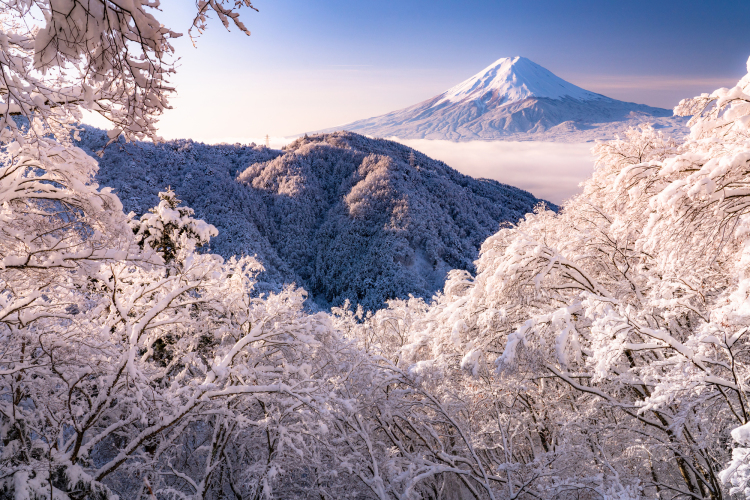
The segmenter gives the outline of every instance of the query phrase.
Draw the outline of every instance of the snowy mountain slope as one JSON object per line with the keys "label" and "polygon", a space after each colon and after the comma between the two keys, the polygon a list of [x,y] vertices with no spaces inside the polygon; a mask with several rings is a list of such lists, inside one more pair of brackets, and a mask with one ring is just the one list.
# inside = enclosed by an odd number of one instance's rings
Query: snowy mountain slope
{"label": "snowy mountain slope", "polygon": [[[322,305],[338,305],[346,299],[372,309],[380,308],[385,298],[430,295],[443,284],[447,271],[453,268],[471,269],[480,243],[504,221],[515,222],[540,202],[529,193],[497,182],[470,178],[407,147],[391,141],[369,139],[353,133],[336,133],[300,139],[286,147],[285,154],[269,161],[253,165],[239,175],[238,180],[263,193],[270,216],[269,239],[279,253],[299,274],[308,289]],[[414,153],[414,166],[409,163],[410,153]]]}
{"label": "snowy mountain slope", "polygon": [[470,78],[443,93],[433,107],[447,102],[456,103],[467,100],[473,100],[484,99],[489,92],[490,98],[501,99],[506,103],[519,101],[530,97],[556,99],[569,98],[579,100],[592,100],[605,98],[603,96],[590,92],[563,80],[544,68],[523,57],[500,59]]}
{"label": "snowy mountain slope", "polygon": [[[247,254],[256,255],[268,271],[262,276],[264,289],[274,289],[293,282],[306,288],[321,306],[340,305],[346,299],[372,310],[382,307],[385,299],[413,296],[429,297],[441,287],[450,268],[472,269],[480,244],[504,222],[516,222],[540,201],[525,191],[492,181],[470,178],[403,145],[391,141],[371,139],[347,132],[299,139],[281,152],[253,146],[227,145],[211,146],[184,140],[155,145],[150,143],[114,144],[104,152],[97,180],[100,184],[114,187],[126,209],[140,215],[158,202],[157,193],[168,186],[201,218],[219,228],[219,235],[212,240],[211,250],[224,256]],[[105,132],[89,128],[82,133],[81,146],[91,153],[107,141]],[[409,163],[410,153],[414,153],[414,166]]]}
{"label": "snowy mountain slope", "polygon": [[[249,164],[278,156],[280,152],[261,147],[233,145],[207,145],[189,140],[177,140],[159,144],[140,142],[133,144],[116,143],[108,147],[99,162],[97,180],[101,185],[113,187],[123,203],[125,212],[133,211],[139,216],[158,203],[158,192],[170,185],[184,204],[194,209],[197,217],[208,221],[219,229],[219,235],[211,240],[210,250],[226,257],[234,255],[257,255],[267,270],[263,276],[265,287],[278,288],[278,283],[299,281],[298,277],[277,254],[264,235],[263,230],[267,223],[262,201],[256,192],[244,188],[236,182],[235,175]],[[88,126],[81,134],[80,147],[92,154],[107,142],[106,132]]]}
{"label": "snowy mountain slope", "polygon": [[393,136],[405,139],[480,140],[545,140],[567,142],[579,142],[610,138],[632,126],[647,122],[671,135],[687,134],[686,119],[673,117],[669,110],[615,100],[583,89],[563,80],[542,67],[523,57],[501,58],[472,77],[441,94],[411,107],[326,130],[349,130],[372,136],[389,137]]}

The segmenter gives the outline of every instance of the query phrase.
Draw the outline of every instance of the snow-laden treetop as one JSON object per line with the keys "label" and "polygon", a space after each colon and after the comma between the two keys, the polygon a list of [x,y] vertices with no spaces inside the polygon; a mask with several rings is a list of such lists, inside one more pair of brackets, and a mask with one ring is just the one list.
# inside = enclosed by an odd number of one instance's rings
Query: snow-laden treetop
{"label": "snow-laden treetop", "polygon": [[433,106],[437,106],[446,102],[457,102],[482,98],[488,93],[492,93],[494,97],[501,97],[504,102],[508,103],[518,101],[532,97],[541,98],[561,99],[567,97],[579,100],[603,99],[602,95],[591,92],[574,85],[560,78],[527,58],[517,56],[510,58],[501,58],[475,75],[445,92]]}

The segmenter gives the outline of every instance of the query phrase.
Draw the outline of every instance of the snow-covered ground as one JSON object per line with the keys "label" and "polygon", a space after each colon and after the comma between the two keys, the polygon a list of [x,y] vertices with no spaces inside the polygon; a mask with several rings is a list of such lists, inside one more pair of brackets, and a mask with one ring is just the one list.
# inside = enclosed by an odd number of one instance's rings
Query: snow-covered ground
{"label": "snow-covered ground", "polygon": [[580,191],[579,183],[590,177],[594,167],[594,158],[590,151],[594,143],[563,143],[528,141],[522,142],[500,141],[480,141],[458,142],[442,140],[410,139],[400,139],[393,137],[391,139],[422,152],[432,158],[444,161],[448,165],[464,174],[477,178],[490,178],[529,191],[537,197],[551,201],[558,204]]}

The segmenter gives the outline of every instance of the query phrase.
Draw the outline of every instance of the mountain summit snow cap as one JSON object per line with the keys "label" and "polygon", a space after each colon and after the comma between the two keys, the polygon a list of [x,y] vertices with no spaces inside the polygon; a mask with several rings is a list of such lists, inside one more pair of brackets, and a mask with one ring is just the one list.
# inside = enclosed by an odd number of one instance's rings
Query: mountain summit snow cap
{"label": "mountain summit snow cap", "polygon": [[527,58],[517,56],[510,58],[501,58],[475,75],[445,92],[433,107],[446,102],[458,102],[468,100],[499,98],[508,103],[522,100],[530,97],[555,99],[570,98],[582,101],[604,98],[602,96],[578,87],[560,78]]}
{"label": "mountain summit snow cap", "polygon": [[616,100],[584,89],[563,80],[546,69],[523,57],[501,58],[477,74],[448,90],[409,107],[337,127],[328,131],[344,129],[376,137],[397,137],[403,139],[426,139],[459,141],[476,140],[547,140],[565,142],[585,142],[597,139],[610,139],[646,121],[662,128],[662,132],[675,136],[687,134],[686,118],[675,118],[670,110]]}

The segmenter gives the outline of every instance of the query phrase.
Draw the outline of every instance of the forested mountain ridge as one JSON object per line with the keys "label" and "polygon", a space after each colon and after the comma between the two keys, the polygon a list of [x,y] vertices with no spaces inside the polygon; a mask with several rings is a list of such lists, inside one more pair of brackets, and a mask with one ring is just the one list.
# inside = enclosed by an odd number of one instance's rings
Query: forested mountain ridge
{"label": "forested mountain ridge", "polygon": [[323,303],[338,305],[346,299],[372,309],[379,309],[385,297],[429,296],[442,286],[447,271],[453,268],[473,269],[473,261],[481,242],[504,222],[517,222],[540,201],[527,192],[491,180],[478,180],[461,174],[442,163],[395,142],[367,138],[357,134],[340,133],[302,138],[287,146],[283,156],[248,167],[237,179],[262,193],[269,215],[269,238],[279,254],[297,271],[310,292]]}
{"label": "forested mountain ridge", "polygon": [[[159,203],[158,193],[170,186],[181,200],[196,211],[197,217],[207,220],[219,230],[219,235],[211,240],[210,250],[227,258],[233,255],[258,255],[266,270],[263,276],[263,285],[273,287],[277,283],[298,281],[297,276],[278,256],[261,231],[265,224],[262,202],[254,191],[243,188],[235,180],[235,175],[249,164],[278,156],[280,152],[263,147],[235,145],[207,145],[189,140],[175,140],[160,144],[150,142],[124,143],[118,142],[106,147],[96,178],[100,184],[112,187],[121,199],[126,213],[132,211],[140,215]],[[86,126],[80,134],[79,146],[92,155],[108,141],[105,131]]]}
{"label": "forested mountain ridge", "polygon": [[[114,187],[126,209],[139,215],[158,202],[158,192],[169,186],[197,216],[216,226],[220,234],[212,240],[211,250],[227,258],[233,255],[256,255],[266,269],[263,287],[273,290],[292,282],[304,287],[322,307],[337,306],[346,300],[372,310],[382,307],[386,299],[414,296],[428,297],[441,288],[450,268],[471,270],[480,244],[504,222],[515,223],[541,201],[527,192],[493,181],[468,177],[412,149],[392,141],[371,139],[350,132],[300,138],[281,151],[250,145],[209,145],[183,140],[164,143],[113,144],[104,151],[97,178],[101,184]],[[104,132],[88,128],[81,135],[81,145],[92,154],[107,141]]]}

